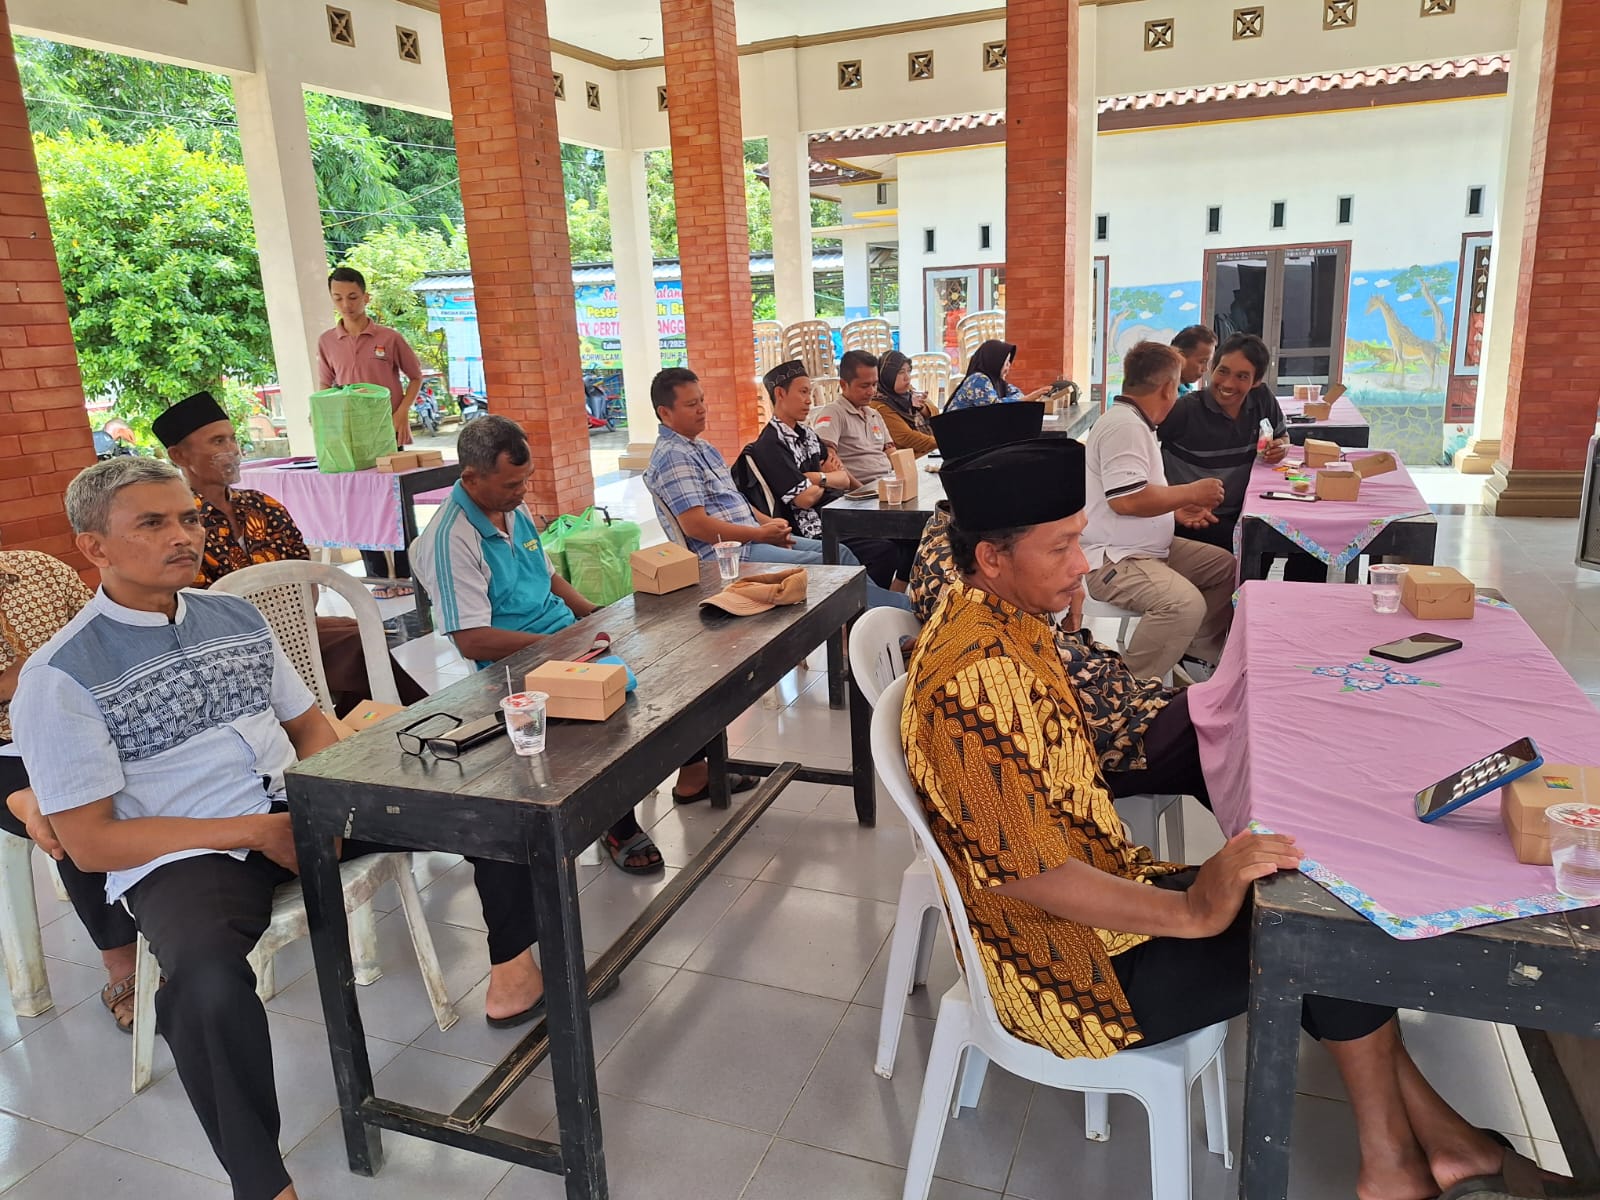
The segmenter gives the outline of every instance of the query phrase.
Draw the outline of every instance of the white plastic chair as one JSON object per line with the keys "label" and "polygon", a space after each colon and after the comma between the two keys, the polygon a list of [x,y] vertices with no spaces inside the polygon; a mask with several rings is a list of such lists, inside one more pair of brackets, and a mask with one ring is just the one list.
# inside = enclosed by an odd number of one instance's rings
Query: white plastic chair
{"label": "white plastic chair", "polygon": [[907,770],[901,738],[901,713],[907,683],[903,677],[884,690],[872,721],[872,753],[880,779],[924,847],[947,905],[964,977],[942,997],[908,1162],[903,1200],[927,1200],[946,1119],[976,1105],[990,1060],[1024,1079],[1085,1094],[1086,1136],[1095,1141],[1109,1138],[1109,1093],[1131,1094],[1143,1104],[1150,1118],[1151,1200],[1190,1200],[1190,1090],[1197,1077],[1201,1080],[1208,1149],[1230,1166],[1223,1050],[1228,1025],[1221,1022],[1153,1047],[1124,1050],[1104,1059],[1065,1058],[1013,1036],[999,1023],[955,878],[933,838]]}
{"label": "white plastic chair", "polygon": [[34,844],[32,840],[0,831],[0,951],[15,1014],[22,1017],[36,1017],[49,1010],[53,1004],[45,966],[38,911],[30,860]]}
{"label": "white plastic chair", "polygon": [[959,364],[963,370],[973,354],[983,342],[990,340],[1003,340],[1005,329],[1005,311],[996,309],[971,312],[957,322],[956,334],[959,345]]}
{"label": "white plastic chair", "polygon": [[948,355],[943,352],[915,354],[911,356],[912,385],[914,389],[924,392],[935,405],[942,409],[949,394],[952,374],[952,366]]}
{"label": "white plastic chair", "polygon": [[859,350],[881,357],[893,350],[893,338],[892,327],[888,321],[882,318],[863,318],[844,324],[840,330],[841,342],[844,351]]}
{"label": "white plastic chair", "polygon": [[1082,620],[1086,622],[1092,620],[1115,620],[1119,622],[1116,643],[1118,649],[1125,652],[1132,623],[1143,615],[1139,612],[1122,608],[1113,604],[1096,600],[1085,592],[1082,609]]}

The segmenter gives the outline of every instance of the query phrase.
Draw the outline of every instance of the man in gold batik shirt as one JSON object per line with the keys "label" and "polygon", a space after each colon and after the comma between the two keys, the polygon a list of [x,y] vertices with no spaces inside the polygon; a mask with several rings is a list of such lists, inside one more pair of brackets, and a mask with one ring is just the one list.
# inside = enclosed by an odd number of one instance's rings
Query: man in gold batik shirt
{"label": "man in gold batik shirt", "polygon": [[[1195,870],[1152,861],[1148,851],[1128,843],[1112,806],[1074,688],[1064,668],[1047,615],[1071,607],[1089,567],[1079,542],[1086,522],[1084,448],[1070,438],[1046,436],[980,451],[945,464],[942,475],[951,508],[950,551],[956,572],[919,637],[911,660],[901,727],[909,774],[921,797],[937,847],[951,867],[981,961],[1000,1022],[1017,1037],[1067,1057],[1105,1057],[1127,1048],[1158,1043],[1232,1018],[1246,1010],[1249,975],[1250,891],[1255,880],[1298,865],[1301,856],[1288,836],[1242,833]],[[1302,1008],[1302,1025],[1329,1048],[1350,1093],[1362,1153],[1357,1193],[1364,1198],[1535,1196],[1536,1168],[1468,1124],[1428,1085],[1400,1042],[1394,1009],[1310,995]]]}

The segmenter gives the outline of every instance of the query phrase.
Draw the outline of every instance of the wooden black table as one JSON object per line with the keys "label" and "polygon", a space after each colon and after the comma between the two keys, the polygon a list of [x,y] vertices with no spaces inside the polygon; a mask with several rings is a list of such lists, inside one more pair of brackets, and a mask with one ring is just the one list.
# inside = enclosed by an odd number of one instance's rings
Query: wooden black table
{"label": "wooden black table", "polygon": [[[576,658],[602,629],[638,678],[637,692],[604,723],[552,722],[544,755],[518,758],[502,736],[451,762],[402,754],[394,732],[432,711],[471,720],[494,711],[505,692],[505,670],[498,664],[311,758],[288,773],[287,789],[350,1167],[369,1176],[382,1166],[381,1129],[394,1130],[565,1176],[568,1200],[604,1200],[608,1196],[589,1010],[590,999],[615,979],[790,782],[854,783],[855,772],[727,760],[725,729],[865,605],[865,572],[858,568],[811,567],[808,602],[738,619],[698,607],[699,599],[720,589],[715,564],[707,564],[696,589],[626,598],[507,661],[515,681],[540,661]],[[334,845],[339,837],[529,864],[547,996],[547,1014],[450,1114],[376,1096],[354,981]],[[576,856],[698,749],[710,744],[713,804],[728,808],[728,767],[766,776],[705,847],[656,896],[632,925],[586,971],[579,917]],[[560,1141],[550,1142],[488,1127],[492,1115],[547,1054],[551,1057]],[[852,759],[872,773],[865,704],[851,714]],[[873,794],[857,792],[858,819],[874,823]]]}
{"label": "wooden black table", "polygon": [[[1282,1200],[1287,1194],[1303,996],[1314,994],[1516,1025],[1526,1029],[1600,1037],[1600,911],[1590,909],[1502,922],[1430,938],[1402,942],[1390,937],[1306,876],[1288,872],[1256,884],[1240,1194],[1246,1200]],[[1600,1175],[1593,1146],[1572,1104],[1550,1104],[1574,1175],[1592,1182]]]}
{"label": "wooden black table", "polygon": [[[1433,564],[1436,550],[1437,520],[1431,513],[1397,520],[1387,525],[1361,552],[1375,561],[1386,558],[1417,564]],[[1307,553],[1304,549],[1261,519],[1245,515],[1240,522],[1240,580],[1265,579],[1267,575],[1267,557]],[[1329,568],[1329,582],[1356,582],[1360,555],[1343,569]]]}

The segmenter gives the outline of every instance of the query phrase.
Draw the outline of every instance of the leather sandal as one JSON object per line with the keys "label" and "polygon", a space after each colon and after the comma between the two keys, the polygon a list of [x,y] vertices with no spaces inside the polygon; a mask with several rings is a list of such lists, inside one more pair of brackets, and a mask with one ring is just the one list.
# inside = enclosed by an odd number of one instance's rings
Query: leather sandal
{"label": "leather sandal", "polygon": [[[602,836],[602,844],[615,865],[626,873],[637,875],[652,875],[664,870],[664,861],[657,846],[645,831],[641,830],[625,841],[615,838],[608,832]],[[647,857],[646,863],[639,865],[629,865],[628,858]]]}
{"label": "leather sandal", "polygon": [[136,975],[131,973],[123,979],[111,982],[103,987],[100,994],[102,1003],[119,1029],[125,1033],[132,1035],[136,1003],[135,984]]}
{"label": "leather sandal", "polygon": [[[760,782],[758,777],[746,775],[729,775],[728,780],[730,794],[736,794],[751,790]],[[696,792],[688,794],[681,794],[674,790],[671,795],[675,805],[687,805],[709,799],[711,793],[709,780],[708,783]]]}
{"label": "leather sandal", "polygon": [[1550,1177],[1534,1162],[1512,1149],[1506,1149],[1500,1173],[1464,1179],[1443,1192],[1439,1200],[1559,1200],[1600,1200],[1600,1191],[1571,1179],[1560,1177]]}

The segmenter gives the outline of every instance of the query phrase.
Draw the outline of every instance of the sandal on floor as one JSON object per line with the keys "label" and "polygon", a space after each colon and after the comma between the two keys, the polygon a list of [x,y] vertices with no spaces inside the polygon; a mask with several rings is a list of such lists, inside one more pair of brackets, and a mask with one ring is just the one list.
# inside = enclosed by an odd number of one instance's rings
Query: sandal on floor
{"label": "sandal on floor", "polygon": [[[496,1029],[514,1028],[544,1018],[546,1006],[543,994],[539,999],[532,1005],[518,1013],[503,1017],[491,1017],[486,1015],[486,1021],[489,1027]],[[615,992],[620,984],[620,976],[615,977],[591,999],[591,1003],[597,1002]]]}
{"label": "sandal on floor", "polygon": [[[729,794],[737,794],[753,789],[760,782],[759,777],[744,775],[729,775]],[[674,790],[671,795],[675,805],[686,805],[709,799],[711,793],[709,780],[704,787],[691,794],[680,794]]]}
{"label": "sandal on floor", "polygon": [[374,585],[371,590],[374,599],[380,600],[399,599],[414,595],[414,590],[411,586],[400,584]]}
{"label": "sandal on floor", "polygon": [[1511,1149],[1507,1149],[1500,1174],[1473,1177],[1460,1181],[1442,1193],[1440,1200],[1556,1200],[1595,1200],[1600,1194],[1592,1187],[1562,1177],[1548,1178],[1537,1164]]}
{"label": "sandal on floor", "polygon": [[117,1026],[121,1031],[131,1035],[133,1031],[135,1005],[135,974],[130,974],[123,979],[109,983],[101,990],[101,1000]]}
{"label": "sandal on floor", "polygon": [[[641,830],[624,842],[616,839],[608,832],[602,836],[602,844],[616,866],[627,873],[637,875],[652,875],[664,870],[664,861],[658,848],[645,831]],[[636,857],[646,857],[654,860],[641,865],[628,865],[628,859]]]}

